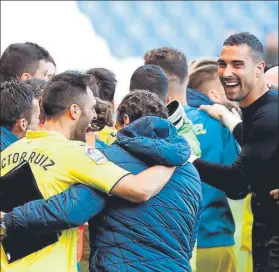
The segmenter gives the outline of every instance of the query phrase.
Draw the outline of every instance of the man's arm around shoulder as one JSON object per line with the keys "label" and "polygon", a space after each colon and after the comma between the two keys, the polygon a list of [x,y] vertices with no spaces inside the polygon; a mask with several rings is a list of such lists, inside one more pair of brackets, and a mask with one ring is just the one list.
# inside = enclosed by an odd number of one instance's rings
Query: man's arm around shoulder
{"label": "man's arm around shoulder", "polygon": [[132,202],[139,203],[149,200],[153,196],[160,192],[160,191],[165,185],[171,177],[174,171],[175,171],[175,167],[158,166],[154,166],[136,175],[129,174],[125,176],[117,182],[111,190],[110,194],[118,196]]}
{"label": "man's arm around shoulder", "polygon": [[31,234],[47,232],[56,232],[82,225],[101,211],[105,205],[105,194],[82,184],[76,184],[59,194],[53,196],[46,200],[45,199],[32,201],[27,203],[23,206],[14,208],[12,212],[5,214],[4,219],[8,233],[27,233]]}

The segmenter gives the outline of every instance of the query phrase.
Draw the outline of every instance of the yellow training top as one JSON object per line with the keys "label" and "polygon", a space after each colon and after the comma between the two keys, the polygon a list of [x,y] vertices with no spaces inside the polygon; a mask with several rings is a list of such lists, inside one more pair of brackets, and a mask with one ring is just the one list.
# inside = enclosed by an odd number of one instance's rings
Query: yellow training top
{"label": "yellow training top", "polygon": [[241,246],[240,250],[243,251],[252,253],[252,230],[253,220],[253,216],[251,208],[251,194],[249,194],[245,199],[244,210],[242,227],[241,240]]}
{"label": "yellow training top", "polygon": [[[52,131],[28,131],[26,137],[18,141],[1,152],[1,177],[25,160],[29,162],[39,188],[44,198],[48,198],[65,190],[75,183],[82,183],[93,187],[104,192],[109,193],[113,186],[123,177],[129,173],[123,169],[108,161],[104,155],[99,151],[92,148],[79,141],[71,141],[66,139],[62,134]],[[6,272],[17,272],[21,271],[36,272],[68,272],[77,271],[77,243],[78,235],[77,228],[73,228],[62,232],[58,242],[15,262],[8,264],[5,254],[1,245],[1,271]]]}

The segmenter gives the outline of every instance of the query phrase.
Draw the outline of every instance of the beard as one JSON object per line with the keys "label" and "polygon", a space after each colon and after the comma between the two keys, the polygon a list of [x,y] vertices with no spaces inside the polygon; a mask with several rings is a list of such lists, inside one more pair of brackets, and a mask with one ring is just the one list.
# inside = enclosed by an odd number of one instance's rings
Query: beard
{"label": "beard", "polygon": [[74,129],[76,130],[72,133],[70,140],[80,141],[85,142],[85,131],[83,131],[78,129]]}
{"label": "beard", "polygon": [[[256,83],[253,78],[253,74],[251,74],[250,77],[247,74],[246,76],[241,78],[237,76],[231,77],[226,78],[220,77],[221,84],[222,84],[225,91],[226,96],[229,101],[238,102],[238,103],[245,99],[255,88],[256,87]],[[235,83],[238,85],[229,86],[227,85],[230,83]]]}
{"label": "beard", "polygon": [[85,139],[86,131],[90,122],[90,121],[87,116],[86,116],[84,112],[83,112],[80,118],[72,132],[71,139],[72,140],[80,141],[85,142]]}

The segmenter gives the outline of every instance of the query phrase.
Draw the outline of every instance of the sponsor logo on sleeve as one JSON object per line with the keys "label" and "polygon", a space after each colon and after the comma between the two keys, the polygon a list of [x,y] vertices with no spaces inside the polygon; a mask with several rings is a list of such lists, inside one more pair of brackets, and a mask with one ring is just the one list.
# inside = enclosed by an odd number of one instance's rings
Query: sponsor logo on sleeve
{"label": "sponsor logo on sleeve", "polygon": [[85,149],[85,151],[86,155],[90,157],[96,164],[100,164],[106,161],[108,161],[104,154],[98,150],[93,148],[93,147],[86,146]]}

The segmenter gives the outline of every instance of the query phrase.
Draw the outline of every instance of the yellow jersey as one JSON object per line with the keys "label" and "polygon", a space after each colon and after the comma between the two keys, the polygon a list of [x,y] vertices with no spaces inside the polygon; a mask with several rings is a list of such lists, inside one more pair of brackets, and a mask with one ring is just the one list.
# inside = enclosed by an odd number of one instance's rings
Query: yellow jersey
{"label": "yellow jersey", "polygon": [[[92,148],[79,141],[73,141],[67,140],[65,136],[56,131],[28,131],[26,137],[18,141],[1,152],[1,176],[6,174],[24,160],[28,161],[35,177],[39,188],[44,198],[46,199],[65,190],[75,183],[82,183],[88,185],[104,192],[109,193],[114,185],[123,177],[130,173],[108,161],[104,155],[99,151]],[[5,254],[1,245],[1,271],[6,272],[57,272],[77,272],[77,245],[78,235],[77,228],[73,228],[62,232],[58,242],[28,256],[22,259],[9,264]]]}
{"label": "yellow jersey", "polygon": [[252,232],[253,218],[253,214],[251,208],[251,194],[248,194],[246,198],[245,199],[244,210],[242,227],[241,240],[241,247],[240,249],[241,251],[252,252]]}
{"label": "yellow jersey", "polygon": [[106,126],[100,131],[99,130],[100,140],[101,140],[107,145],[111,145],[112,143],[109,138],[110,138],[110,134],[113,132],[113,133],[117,133],[117,130],[115,128]]}

